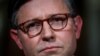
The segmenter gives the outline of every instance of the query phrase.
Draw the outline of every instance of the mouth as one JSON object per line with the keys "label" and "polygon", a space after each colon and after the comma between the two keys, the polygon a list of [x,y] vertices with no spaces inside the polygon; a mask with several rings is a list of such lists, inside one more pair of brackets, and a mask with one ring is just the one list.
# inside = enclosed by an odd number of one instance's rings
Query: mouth
{"label": "mouth", "polygon": [[51,47],[46,47],[39,51],[42,52],[53,52],[58,50],[62,48],[63,47],[57,46],[49,46]]}

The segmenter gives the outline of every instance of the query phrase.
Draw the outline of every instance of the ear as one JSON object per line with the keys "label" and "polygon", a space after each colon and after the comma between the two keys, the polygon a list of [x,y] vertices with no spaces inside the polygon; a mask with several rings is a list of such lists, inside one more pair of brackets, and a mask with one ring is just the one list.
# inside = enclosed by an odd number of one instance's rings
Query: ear
{"label": "ear", "polygon": [[22,45],[18,36],[18,34],[17,30],[13,29],[11,29],[10,32],[11,37],[16,43],[20,49],[22,49]]}
{"label": "ear", "polygon": [[75,23],[75,26],[76,38],[79,39],[80,35],[83,22],[81,16],[77,15],[74,19]]}

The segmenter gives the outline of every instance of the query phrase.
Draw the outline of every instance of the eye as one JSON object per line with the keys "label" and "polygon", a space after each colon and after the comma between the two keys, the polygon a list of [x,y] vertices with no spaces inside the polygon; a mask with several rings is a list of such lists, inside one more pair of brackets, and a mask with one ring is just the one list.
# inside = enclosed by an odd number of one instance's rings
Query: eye
{"label": "eye", "polygon": [[37,22],[33,22],[29,24],[25,27],[28,28],[38,26],[38,23]]}
{"label": "eye", "polygon": [[61,15],[57,16],[56,16],[50,19],[49,21],[51,25],[54,24],[56,25],[61,24],[65,21],[66,21],[67,18],[65,17],[67,16]]}
{"label": "eye", "polygon": [[54,20],[52,21],[58,21],[56,22],[60,21],[64,21],[66,19],[62,17],[57,17],[52,19]]}
{"label": "eye", "polygon": [[31,21],[30,23],[29,21],[25,27],[26,31],[29,31],[33,30],[38,29],[39,26],[41,26],[41,23],[38,21]]}

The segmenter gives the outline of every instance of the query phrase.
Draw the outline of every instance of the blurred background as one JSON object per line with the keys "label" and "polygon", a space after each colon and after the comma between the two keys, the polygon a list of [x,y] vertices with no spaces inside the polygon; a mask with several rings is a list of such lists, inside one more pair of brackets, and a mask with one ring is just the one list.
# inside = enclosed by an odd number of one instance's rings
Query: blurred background
{"label": "blurred background", "polygon": [[[81,36],[77,43],[78,43],[77,47],[76,56],[100,56],[100,18],[99,20],[100,16],[100,0],[75,0],[76,2],[77,7],[78,5],[79,10],[79,14],[82,16],[83,20],[83,24]],[[9,18],[6,17],[8,17],[7,12],[8,4],[9,0],[0,0],[0,56],[23,56],[23,52],[20,50],[19,49],[15,43],[11,38],[10,40],[9,31],[9,27],[8,22],[9,24]]]}

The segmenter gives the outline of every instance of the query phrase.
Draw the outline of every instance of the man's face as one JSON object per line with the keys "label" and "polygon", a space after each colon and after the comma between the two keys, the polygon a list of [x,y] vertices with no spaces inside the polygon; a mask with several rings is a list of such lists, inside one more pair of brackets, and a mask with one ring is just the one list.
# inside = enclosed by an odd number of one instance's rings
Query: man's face
{"label": "man's face", "polygon": [[[78,28],[77,29],[78,25],[77,27],[78,24],[73,21],[73,18],[69,17],[67,23],[66,27],[63,27],[65,28],[59,30],[55,30],[51,28],[47,21],[43,21],[43,26],[41,32],[37,35],[33,37],[29,37],[29,35],[20,30],[17,31],[19,32],[16,32],[18,35],[13,36],[13,39],[15,40],[17,44],[20,48],[21,49],[23,50],[26,56],[72,56],[74,54],[76,47],[76,39],[78,39],[80,34],[80,30],[81,26]],[[17,15],[18,23],[19,24],[20,24],[27,21],[36,19],[39,20],[43,20],[47,19],[52,15],[70,13],[70,11],[68,7],[67,8],[66,4],[64,4],[63,0],[32,0],[34,1],[30,1],[20,7],[20,8]],[[18,37],[16,38],[14,38],[16,36]]]}

